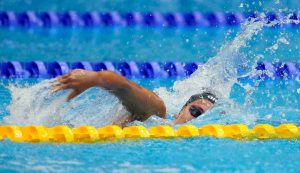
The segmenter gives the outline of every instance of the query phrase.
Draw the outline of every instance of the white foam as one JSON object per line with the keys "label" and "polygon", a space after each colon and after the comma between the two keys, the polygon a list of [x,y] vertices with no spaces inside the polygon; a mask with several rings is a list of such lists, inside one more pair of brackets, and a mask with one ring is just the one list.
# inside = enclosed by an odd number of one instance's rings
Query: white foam
{"label": "white foam", "polygon": [[7,109],[10,114],[9,116],[4,117],[4,123],[19,125],[28,125],[35,124],[48,126],[52,126],[60,124],[65,124],[73,126],[87,125],[101,126],[112,123],[113,120],[119,116],[128,113],[125,108],[121,105],[116,97],[101,89],[90,89],[75,99],[69,102],[66,102],[66,96],[69,91],[65,91],[56,93],[51,93],[51,84],[53,80],[46,80],[31,86],[23,86],[9,85],[8,88],[10,91],[12,98],[11,102]]}

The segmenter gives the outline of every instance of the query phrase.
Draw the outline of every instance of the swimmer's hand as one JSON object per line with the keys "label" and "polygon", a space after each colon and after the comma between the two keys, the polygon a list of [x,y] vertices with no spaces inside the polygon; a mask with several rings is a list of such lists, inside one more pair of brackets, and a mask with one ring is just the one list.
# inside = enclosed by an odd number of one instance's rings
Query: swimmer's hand
{"label": "swimmer's hand", "polygon": [[71,89],[73,90],[68,96],[67,100],[69,101],[70,100],[77,96],[89,88],[94,86],[96,84],[97,76],[97,72],[89,71],[80,69],[76,69],[67,74],[56,78],[56,81],[52,87],[52,92],[57,92],[62,90]]}

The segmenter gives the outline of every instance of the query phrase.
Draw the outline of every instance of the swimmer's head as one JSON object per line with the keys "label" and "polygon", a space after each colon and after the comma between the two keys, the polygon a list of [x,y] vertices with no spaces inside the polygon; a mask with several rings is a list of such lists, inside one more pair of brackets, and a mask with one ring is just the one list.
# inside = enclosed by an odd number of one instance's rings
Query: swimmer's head
{"label": "swimmer's head", "polygon": [[196,94],[190,97],[190,98],[182,108],[178,115],[175,116],[174,124],[180,124],[185,123],[204,114],[207,110],[211,109],[215,103],[218,99],[215,95],[209,92],[203,92],[205,93],[197,94]]}

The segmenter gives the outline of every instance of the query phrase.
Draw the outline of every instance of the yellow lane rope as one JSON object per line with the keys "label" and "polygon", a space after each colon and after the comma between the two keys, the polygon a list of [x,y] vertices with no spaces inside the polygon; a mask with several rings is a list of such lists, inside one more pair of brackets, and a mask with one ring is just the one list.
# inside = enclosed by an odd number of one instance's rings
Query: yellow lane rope
{"label": "yellow lane rope", "polygon": [[205,136],[219,138],[228,138],[240,140],[271,139],[295,139],[300,138],[300,127],[294,124],[282,124],[276,127],[268,124],[258,124],[251,129],[247,126],[243,124],[233,124],[229,125],[213,124],[209,124],[198,128],[198,127],[191,125],[185,125],[181,126],[177,129],[166,125],[154,126],[148,129],[143,126],[131,126],[123,128],[123,129],[115,125],[111,125],[99,128],[96,128],[92,126],[81,126],[73,128],[63,125],[55,126],[50,128],[43,126],[36,125],[30,126],[22,126],[6,125],[0,126],[0,140],[7,138],[15,142],[30,142],[34,143],[41,142],[74,143],[91,143],[105,141],[113,141],[121,139],[159,138],[161,139],[180,138],[200,137]]}

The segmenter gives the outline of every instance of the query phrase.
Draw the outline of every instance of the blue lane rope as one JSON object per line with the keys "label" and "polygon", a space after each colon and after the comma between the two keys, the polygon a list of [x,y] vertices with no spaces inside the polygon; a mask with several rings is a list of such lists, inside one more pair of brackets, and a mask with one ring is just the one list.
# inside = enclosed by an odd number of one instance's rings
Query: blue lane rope
{"label": "blue lane rope", "polygon": [[[226,26],[239,25],[249,17],[257,17],[262,16],[261,13],[250,13],[230,12],[226,13],[218,12],[203,13],[199,12],[192,12],[184,13],[172,12],[168,13],[150,12],[143,13],[139,12],[130,12],[126,13],[114,12],[77,12],[73,11],[61,12],[38,12],[28,11],[22,12],[4,11],[0,12],[0,27],[13,27],[17,26],[24,27],[71,27],[75,26],[84,27],[111,26],[161,26],[165,27],[190,26],[201,26],[205,27],[212,26]],[[276,13],[268,12],[265,18],[270,22],[276,20],[280,20],[289,14],[289,19],[293,20],[292,25],[296,25],[300,19],[300,12],[296,12],[288,14],[282,13]]]}
{"label": "blue lane rope", "polygon": [[[119,62],[112,62],[108,61],[100,62],[88,62],[86,61],[70,62],[59,61],[51,62],[34,61],[28,62],[10,61],[5,62],[0,62],[0,77],[5,78],[50,78],[65,74],[69,72],[74,69],[83,69],[97,71],[107,70],[111,70],[116,72],[126,77],[131,78],[166,78],[171,77],[180,78],[185,77],[190,75],[197,70],[198,66],[201,66],[202,63],[198,62],[191,62],[187,63],[177,62],[135,62],[131,61]],[[260,74],[252,78],[260,78],[268,79],[266,78],[279,79],[287,78],[294,79],[300,79],[300,63],[284,62],[270,63],[272,62],[258,62],[255,70],[261,71]]]}

